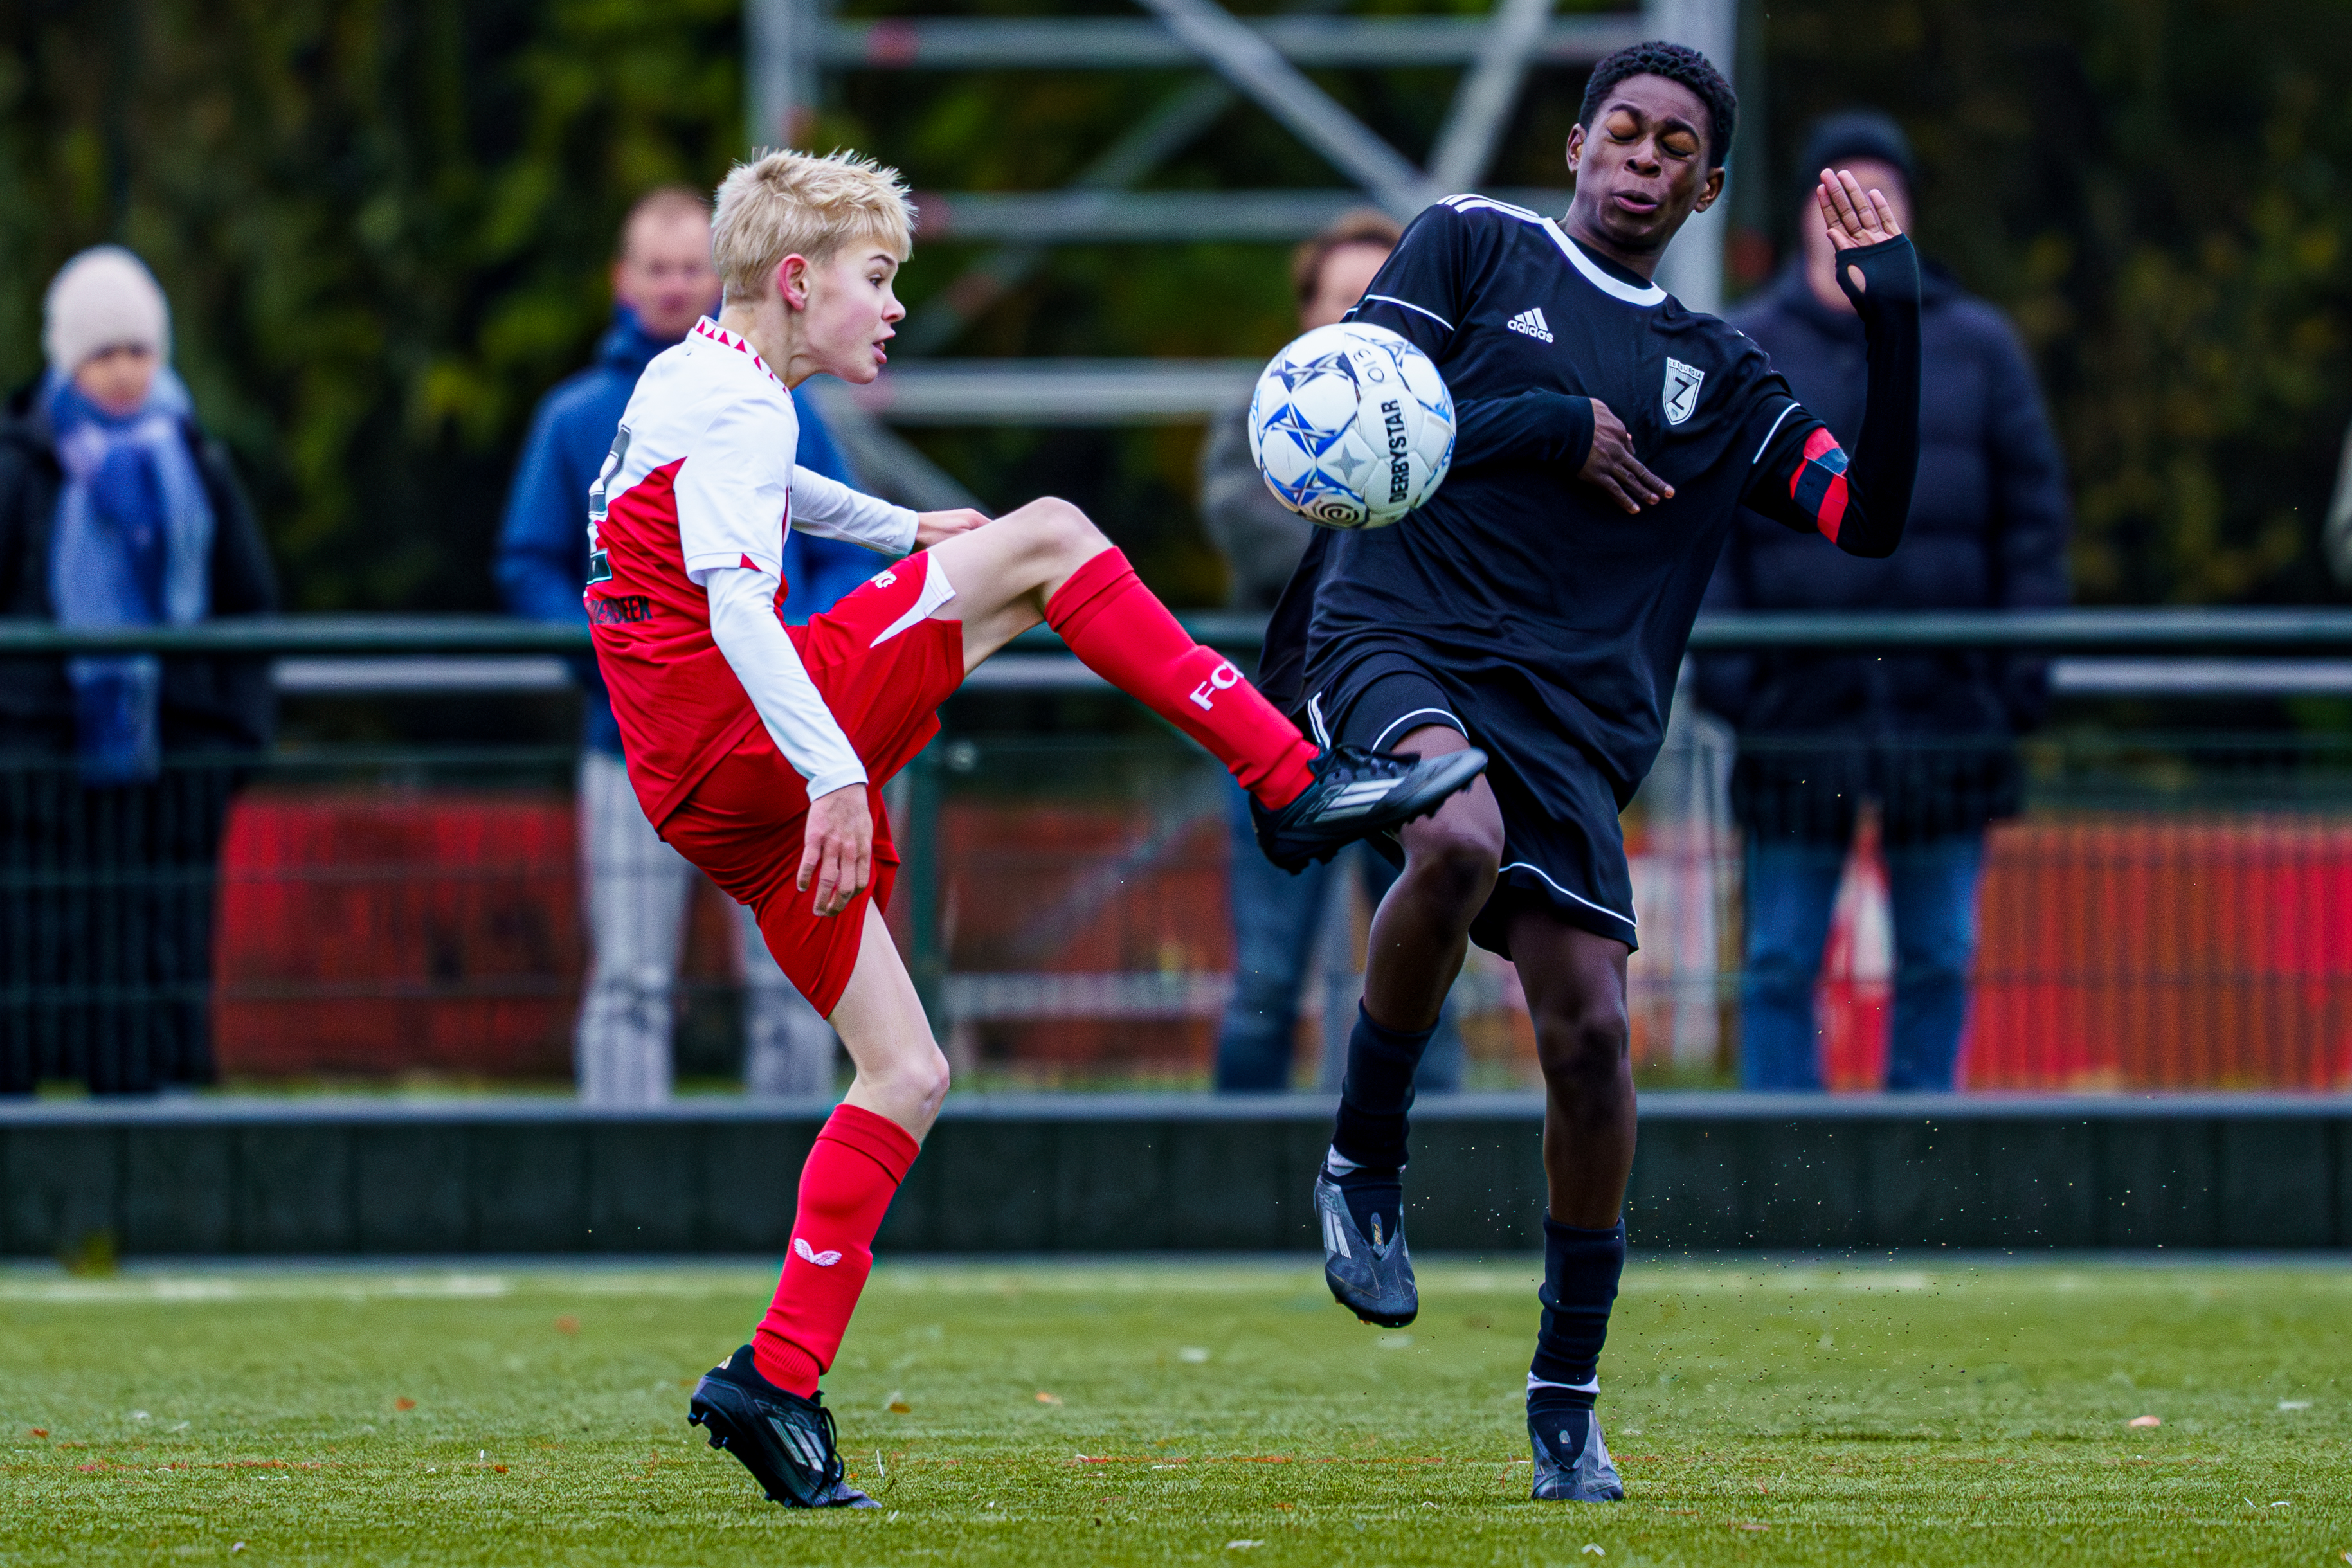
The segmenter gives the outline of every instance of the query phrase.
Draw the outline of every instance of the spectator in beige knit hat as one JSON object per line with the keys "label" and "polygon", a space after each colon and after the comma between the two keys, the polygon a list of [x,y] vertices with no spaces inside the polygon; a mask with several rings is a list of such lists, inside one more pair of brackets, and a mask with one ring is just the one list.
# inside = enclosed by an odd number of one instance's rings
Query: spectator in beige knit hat
{"label": "spectator in beige knit hat", "polygon": [[52,370],[73,380],[83,393],[110,413],[125,414],[144,403],[157,371],[169,357],[170,313],[163,291],[144,264],[127,248],[102,245],[84,251],[71,259],[52,282],[46,302],[45,350]]}
{"label": "spectator in beige knit hat", "polygon": [[[221,846],[232,796],[270,739],[274,711],[268,661],[247,656],[98,653],[10,661],[0,721],[0,865],[42,867],[46,881],[12,889],[0,909],[0,1093],[26,1094],[42,1079],[80,1078],[93,1093],[141,1092],[209,1079],[213,934]],[[202,431],[169,364],[169,315],[157,281],[131,252],[107,246],[74,256],[47,294],[46,374],[0,402],[0,622],[45,622],[73,629],[178,624],[271,612],[277,599],[266,545],[224,448]]]}

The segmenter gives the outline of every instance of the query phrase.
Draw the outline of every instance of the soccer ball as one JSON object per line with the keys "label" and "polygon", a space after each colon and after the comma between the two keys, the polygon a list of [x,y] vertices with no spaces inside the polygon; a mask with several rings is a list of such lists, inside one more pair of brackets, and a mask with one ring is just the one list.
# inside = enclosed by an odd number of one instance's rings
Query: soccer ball
{"label": "soccer ball", "polygon": [[1389,526],[1428,500],[1444,478],[1455,446],[1455,413],[1449,390],[1429,357],[1403,336],[1377,325],[1346,322],[1312,329],[1273,358],[1256,383],[1250,408],[1249,434],[1255,460],[1271,492],[1284,506],[1325,527],[1352,530]]}

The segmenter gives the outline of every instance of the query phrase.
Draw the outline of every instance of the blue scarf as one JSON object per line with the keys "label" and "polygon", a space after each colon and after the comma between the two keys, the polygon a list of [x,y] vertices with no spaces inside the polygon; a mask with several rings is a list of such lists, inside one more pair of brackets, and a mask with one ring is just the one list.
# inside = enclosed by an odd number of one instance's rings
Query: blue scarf
{"label": "blue scarf", "polygon": [[[182,427],[191,406],[184,388],[168,368],[159,370],[146,403],[127,415],[109,414],[53,370],[43,386],[43,403],[65,478],[54,522],[50,559],[51,597],[58,622],[68,627],[190,624],[206,615],[215,517]],[[76,752],[81,780],[89,787],[148,782],[161,774],[160,660],[151,655],[70,658],[67,666],[76,698]]]}

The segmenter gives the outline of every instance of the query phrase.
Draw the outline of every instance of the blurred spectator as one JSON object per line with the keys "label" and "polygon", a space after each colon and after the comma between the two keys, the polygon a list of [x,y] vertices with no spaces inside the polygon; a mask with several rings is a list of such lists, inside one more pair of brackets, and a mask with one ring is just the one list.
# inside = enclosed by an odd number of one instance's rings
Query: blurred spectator
{"label": "blurred spectator", "polygon": [[[0,674],[0,1092],[27,1092],[40,1076],[81,1076],[94,1093],[142,1092],[213,1079],[209,1029],[215,896],[223,826],[245,761],[268,746],[275,716],[266,660],[130,655],[10,661]],[[0,418],[0,613],[74,627],[181,625],[275,610],[275,586],[265,544],[224,449],[194,423],[186,390],[171,369],[169,306],[152,274],[131,252],[110,245],[77,255],[58,274],[46,297],[46,375],[11,398]]]}
{"label": "blurred spectator", "polygon": [[[1748,836],[1742,1077],[1750,1089],[1817,1090],[1822,1086],[1813,997],[1835,894],[1863,801],[1877,802],[1891,896],[1896,968],[1886,1087],[1902,1091],[1952,1088],[1978,932],[1977,902],[1986,823],[2017,810],[2021,783],[2012,737],[2039,721],[2047,705],[2043,664],[1969,652],[1886,656],[1796,653],[1707,658],[1699,664],[1699,698],[1739,731],[1732,803]],[[1855,611],[2048,607],[2068,600],[2069,502],[2063,463],[2032,374],[2008,320],[1932,264],[1924,265],[1922,455],[1903,547],[1884,562],[1840,555],[1750,512],[1737,521],[1708,592],[1709,609]],[[1912,151],[1896,123],[1880,113],[1851,112],[1827,117],[1811,131],[1799,171],[1804,250],[1763,293],[1730,314],[1850,451],[1857,438],[1864,378],[1863,329],[1832,277],[1830,246],[1809,195],[1818,169],[1836,165],[1886,194],[1906,230],[1912,227]]]}
{"label": "blurred spectator", "polygon": [[[695,191],[664,186],[642,197],[625,220],[611,276],[616,310],[593,365],[551,389],[540,406],[511,487],[494,570],[510,611],[538,621],[584,622],[587,497],[639,375],[652,358],[683,338],[699,316],[717,308],[719,283],[709,261],[709,208]],[[580,833],[593,960],[575,1038],[577,1080],[583,1100],[611,1106],[655,1103],[669,1097],[677,976],[688,904],[699,874],[654,833],[627,780],[620,735],[593,660],[581,661],[585,727],[579,779]],[[744,990],[745,1088],[756,1096],[830,1094],[834,1085],[835,1034],[782,977],[749,909],[730,904]],[[796,622],[824,608],[878,570],[877,559],[856,547],[793,533],[785,552],[786,618]],[[794,394],[802,425],[797,462],[821,474],[856,483],[810,401]]]}
{"label": "blurred spectator", "polygon": [[[1257,848],[1246,793],[1229,788],[1231,907],[1235,946],[1235,988],[1222,1023],[1213,1078],[1219,1092],[1278,1091],[1288,1087],[1300,988],[1338,885],[1334,869],[1353,864],[1375,906],[1396,878],[1395,869],[1361,845],[1294,877],[1270,865]],[[1211,426],[1202,459],[1202,507],[1207,532],[1229,565],[1229,606],[1270,613],[1310,540],[1313,524],[1276,501],[1254,464],[1244,407],[1219,418]],[[1293,257],[1292,278],[1302,330],[1336,322],[1354,307],[1401,237],[1401,227],[1384,214],[1370,209],[1348,213],[1298,247]],[[1422,1092],[1449,1092],[1460,1086],[1463,1053],[1458,1026],[1450,1003],[1415,1078]],[[1342,1051],[1352,1011],[1344,1015],[1336,1047]]]}
{"label": "blurred spectator", "polygon": [[2325,557],[2339,583],[2352,587],[2352,431],[2347,431],[2339,464],[2339,474],[2324,527],[2323,542]]}

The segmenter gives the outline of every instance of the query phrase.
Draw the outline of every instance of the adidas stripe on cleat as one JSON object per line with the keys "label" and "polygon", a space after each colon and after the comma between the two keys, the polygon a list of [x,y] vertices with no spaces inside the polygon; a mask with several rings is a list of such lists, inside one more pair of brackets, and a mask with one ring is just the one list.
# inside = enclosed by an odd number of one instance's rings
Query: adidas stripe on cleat
{"label": "adidas stripe on cleat", "polygon": [[1400,1217],[1392,1234],[1366,1237],[1357,1225],[1341,1187],[1325,1170],[1318,1169],[1311,1195],[1322,1233],[1327,1285],[1339,1303],[1355,1312],[1361,1321],[1381,1327],[1401,1328],[1413,1322],[1418,1312],[1418,1291]]}
{"label": "adidas stripe on cleat", "polygon": [[877,1507],[866,1494],[847,1485],[837,1449],[834,1416],[818,1397],[804,1398],[768,1382],[756,1369],[751,1346],[745,1345],[703,1376],[691,1396],[688,1422],[707,1429],[709,1446],[733,1455],[750,1471],[770,1500],[793,1507]]}
{"label": "adidas stripe on cleat", "polygon": [[1486,766],[1486,754],[1474,747],[1420,759],[1346,744],[1319,754],[1311,764],[1316,779],[1304,793],[1276,812],[1252,801],[1258,843],[1271,863],[1296,873],[1310,862],[1327,862],[1349,843],[1403,826],[1437,810],[1446,799],[1466,788]]}

